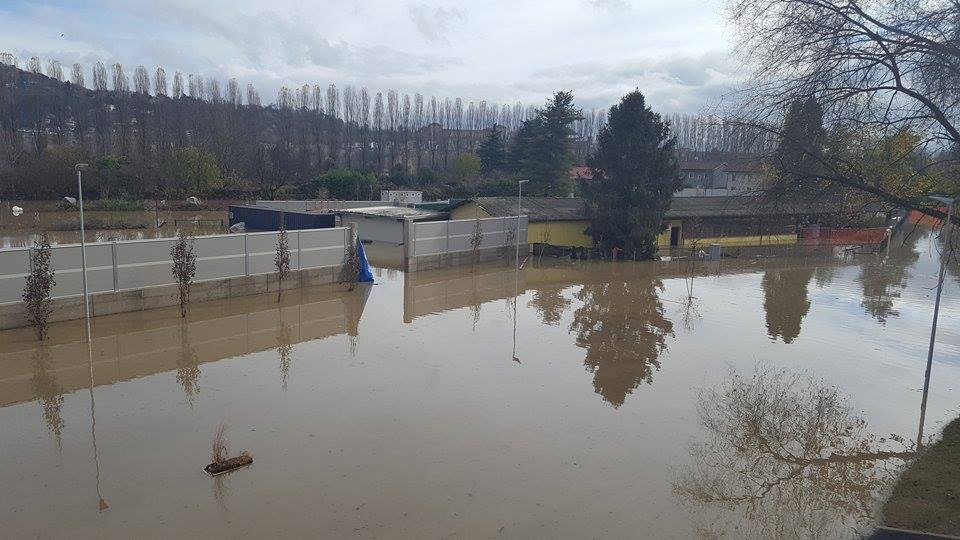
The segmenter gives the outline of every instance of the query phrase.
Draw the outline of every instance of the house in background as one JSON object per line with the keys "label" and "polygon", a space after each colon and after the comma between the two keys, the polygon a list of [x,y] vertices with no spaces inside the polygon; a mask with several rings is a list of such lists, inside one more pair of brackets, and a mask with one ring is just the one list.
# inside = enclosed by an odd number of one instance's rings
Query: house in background
{"label": "house in background", "polygon": [[755,160],[748,160],[741,159],[727,161],[683,162],[680,166],[680,172],[683,183],[683,188],[675,194],[674,198],[685,197],[716,197],[735,196],[756,193],[762,190],[764,186],[764,173],[760,163]]}

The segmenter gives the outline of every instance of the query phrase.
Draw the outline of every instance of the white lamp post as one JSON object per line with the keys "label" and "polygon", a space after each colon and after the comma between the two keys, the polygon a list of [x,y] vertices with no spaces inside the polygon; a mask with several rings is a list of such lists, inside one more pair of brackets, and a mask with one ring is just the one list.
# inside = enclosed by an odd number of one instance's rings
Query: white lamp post
{"label": "white lamp post", "polygon": [[519,270],[519,239],[521,219],[522,210],[521,206],[522,192],[522,185],[528,182],[528,180],[520,180],[518,183],[518,208],[516,228],[516,266]]}
{"label": "white lamp post", "polygon": [[951,197],[931,196],[931,199],[947,205],[947,217],[944,227],[945,242],[941,256],[931,332],[930,337],[922,398],[920,421],[917,443],[918,450],[922,445],[923,431],[930,379],[940,303],[945,273],[948,251],[950,247],[952,228],[952,221],[953,209],[956,199]]}
{"label": "white lamp post", "polygon": [[82,179],[82,170],[87,169],[89,164],[79,163],[74,167],[77,173],[78,191],[78,202],[80,217],[81,262],[82,268],[82,278],[85,312],[85,316],[88,320],[90,315],[89,308],[88,289],[85,250],[85,230],[83,200]]}

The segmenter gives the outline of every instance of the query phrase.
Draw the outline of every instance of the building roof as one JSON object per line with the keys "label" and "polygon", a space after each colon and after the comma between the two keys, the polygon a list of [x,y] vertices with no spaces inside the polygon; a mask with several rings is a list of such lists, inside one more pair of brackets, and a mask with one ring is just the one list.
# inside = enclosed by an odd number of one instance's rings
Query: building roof
{"label": "building roof", "polygon": [[587,166],[575,166],[570,169],[569,175],[571,179],[578,180],[591,180],[593,177],[592,169]]}
{"label": "building roof", "polygon": [[400,206],[374,206],[372,207],[355,208],[338,210],[336,213],[346,215],[352,215],[368,217],[378,217],[391,219],[395,219],[399,221],[409,218],[415,221],[434,220],[439,220],[446,219],[447,214],[443,212]]}
{"label": "building roof", "polygon": [[[548,197],[521,197],[521,209],[522,215],[528,215],[530,222],[547,221],[575,221],[588,219],[584,199],[580,198]],[[478,205],[492,217],[517,216],[517,197],[479,197],[474,199],[465,200],[450,206],[452,209],[474,200]]]}
{"label": "building roof", "polygon": [[680,171],[707,171],[720,170],[728,172],[762,172],[761,163],[756,159],[747,159],[741,158],[721,161],[685,161],[680,163]]}
{"label": "building roof", "polygon": [[779,202],[771,202],[755,196],[713,196],[709,197],[674,197],[669,210],[665,213],[665,218],[720,217],[747,217],[766,216],[824,214],[835,213],[839,209],[834,205],[827,203]]}

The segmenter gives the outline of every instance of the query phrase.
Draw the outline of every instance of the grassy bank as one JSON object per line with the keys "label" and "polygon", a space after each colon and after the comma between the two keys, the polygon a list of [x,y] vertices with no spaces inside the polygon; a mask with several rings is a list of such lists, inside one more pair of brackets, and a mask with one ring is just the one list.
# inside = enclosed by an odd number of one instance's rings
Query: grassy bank
{"label": "grassy bank", "polygon": [[901,476],[883,510],[884,522],[886,526],[950,535],[960,535],[960,417],[946,426],[941,440],[924,451]]}

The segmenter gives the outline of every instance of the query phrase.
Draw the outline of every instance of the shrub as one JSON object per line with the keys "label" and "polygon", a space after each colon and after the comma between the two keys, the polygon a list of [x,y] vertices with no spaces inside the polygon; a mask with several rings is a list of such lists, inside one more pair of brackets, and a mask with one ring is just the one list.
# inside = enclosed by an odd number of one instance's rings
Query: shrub
{"label": "shrub", "polygon": [[52,289],[55,284],[55,273],[51,265],[52,251],[47,234],[43,233],[38,240],[35,240],[31,258],[31,269],[27,277],[22,297],[26,308],[28,320],[35,330],[38,340],[44,340],[47,335],[49,317],[52,311],[50,295]]}
{"label": "shrub", "polygon": [[171,249],[171,255],[173,262],[171,272],[178,285],[180,311],[181,317],[186,317],[187,307],[190,300],[190,292],[193,279],[196,273],[196,255],[194,251],[193,238],[182,230],[178,232],[177,240]]}

